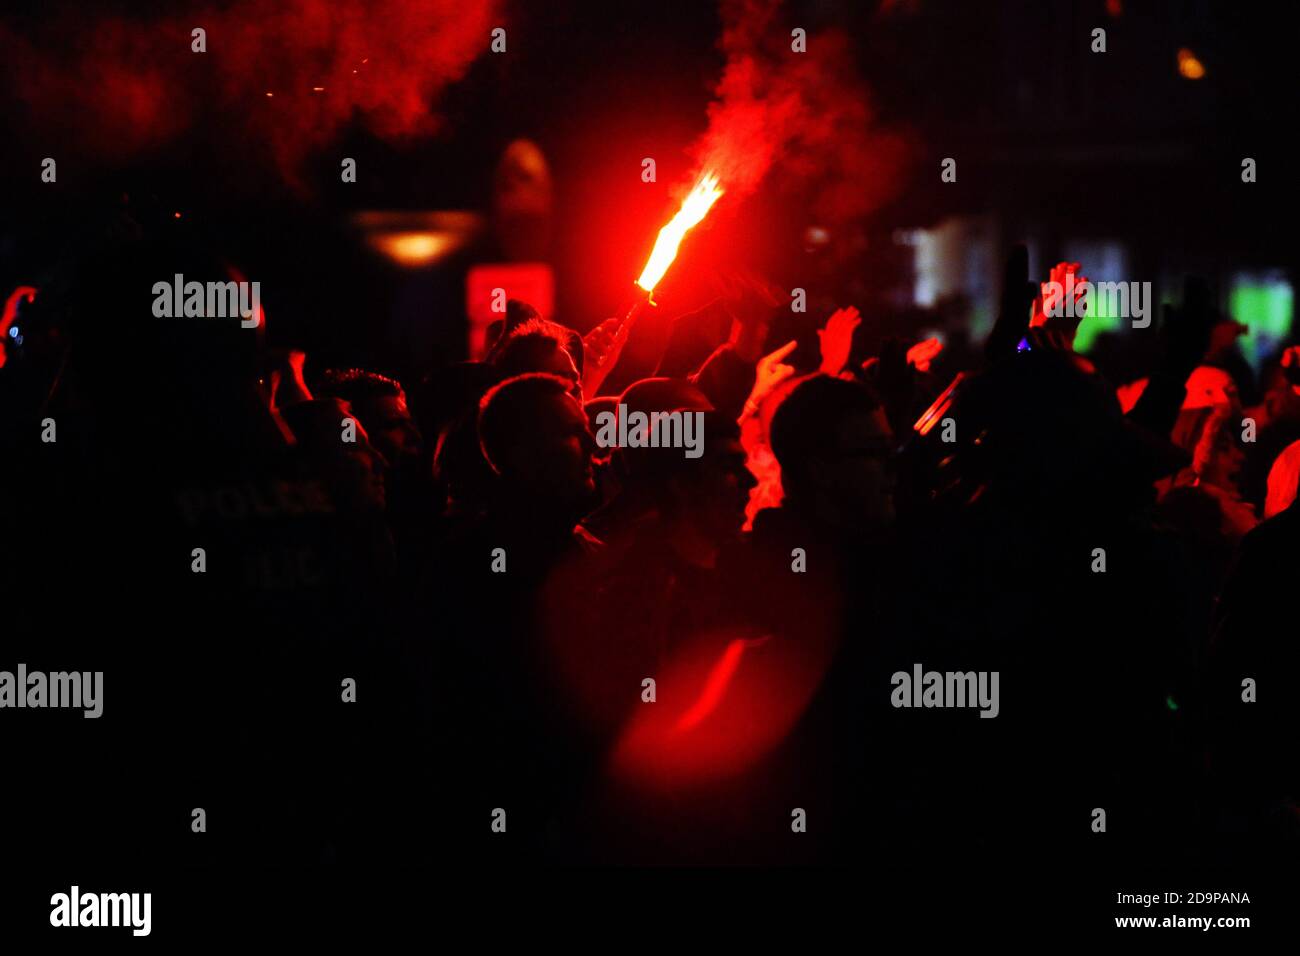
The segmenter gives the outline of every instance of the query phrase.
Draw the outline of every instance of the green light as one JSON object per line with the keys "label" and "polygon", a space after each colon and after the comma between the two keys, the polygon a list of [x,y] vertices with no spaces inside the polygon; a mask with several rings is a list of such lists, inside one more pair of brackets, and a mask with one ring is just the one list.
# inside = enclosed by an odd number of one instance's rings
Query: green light
{"label": "green light", "polygon": [[1090,307],[1090,313],[1083,318],[1076,332],[1074,347],[1076,352],[1082,354],[1088,352],[1094,344],[1096,338],[1103,333],[1118,331],[1121,326],[1120,316],[1109,314],[1107,299],[1111,296],[1093,295]]}
{"label": "green light", "polygon": [[1166,699],[1166,706],[1171,711],[1177,711],[1180,707],[1170,694]]}
{"label": "green light", "polygon": [[1292,326],[1294,309],[1293,290],[1286,280],[1251,278],[1242,276],[1233,286],[1229,306],[1232,318],[1248,327],[1249,332],[1238,340],[1243,354],[1257,371],[1266,354],[1289,336]]}

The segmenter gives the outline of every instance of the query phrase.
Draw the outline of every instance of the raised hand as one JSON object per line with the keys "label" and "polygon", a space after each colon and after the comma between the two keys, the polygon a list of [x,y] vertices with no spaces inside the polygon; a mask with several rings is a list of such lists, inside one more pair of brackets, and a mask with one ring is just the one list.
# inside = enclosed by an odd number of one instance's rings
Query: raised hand
{"label": "raised hand", "polygon": [[780,384],[794,375],[796,370],[792,365],[784,364],[784,360],[797,346],[797,340],[792,340],[757,361],[755,383],[745,406],[745,414],[753,414],[765,398]]}
{"label": "raised hand", "polygon": [[258,383],[260,395],[269,409],[274,410],[307,401],[312,401],[313,397],[305,381],[304,372],[306,353],[295,349],[279,349],[271,352],[265,370]]}
{"label": "raised hand", "polygon": [[833,376],[838,375],[846,365],[850,355],[854,330],[861,324],[860,314],[854,306],[836,310],[829,318],[823,328],[818,330],[820,343],[821,361],[820,372]]}
{"label": "raised hand", "polygon": [[929,371],[931,363],[941,352],[943,348],[942,342],[937,337],[931,337],[910,347],[906,354],[907,363],[921,373],[925,373]]}
{"label": "raised hand", "polygon": [[[1033,302],[1033,315],[1029,324],[1030,329],[1048,330],[1054,349],[1071,351],[1079,324],[1085,316],[1087,301],[1084,294],[1084,284],[1089,280],[1079,273],[1080,263],[1060,262],[1051,269],[1048,282],[1041,285],[1040,294]],[[1064,298],[1067,293],[1069,276],[1073,276],[1073,287],[1070,293],[1073,297],[1073,308],[1068,308]]]}
{"label": "raised hand", "polygon": [[589,401],[597,396],[599,388],[617,363],[630,332],[631,323],[622,318],[614,317],[602,321],[583,337],[583,370],[582,387],[584,399]]}

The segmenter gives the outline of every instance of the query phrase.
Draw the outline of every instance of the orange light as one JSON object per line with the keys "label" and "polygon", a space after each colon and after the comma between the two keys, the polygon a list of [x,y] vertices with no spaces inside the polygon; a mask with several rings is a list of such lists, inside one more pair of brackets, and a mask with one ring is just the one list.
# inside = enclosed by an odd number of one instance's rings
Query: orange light
{"label": "orange light", "polygon": [[660,231],[651,254],[637,284],[648,293],[652,292],[676,257],[680,245],[687,231],[699,223],[705,216],[722,193],[718,186],[718,177],[712,173],[705,173],[683,201],[680,210]]}
{"label": "orange light", "polygon": [[1199,59],[1187,48],[1181,48],[1177,53],[1179,73],[1186,79],[1196,80],[1205,76],[1205,68]]}
{"label": "orange light", "polygon": [[355,213],[350,217],[353,225],[358,229],[365,244],[372,250],[399,267],[417,269],[435,264],[461,248],[486,229],[481,216],[461,211],[410,211],[402,212],[371,210]]}
{"label": "orange light", "polygon": [[450,236],[433,232],[400,232],[376,237],[371,242],[379,251],[395,263],[404,267],[413,268],[427,265],[439,259],[455,245]]}
{"label": "orange light", "polygon": [[913,429],[923,436],[928,435],[934,426],[951,407],[953,403],[955,393],[960,383],[965,377],[966,372],[958,372],[954,379],[944,391],[913,425]]}

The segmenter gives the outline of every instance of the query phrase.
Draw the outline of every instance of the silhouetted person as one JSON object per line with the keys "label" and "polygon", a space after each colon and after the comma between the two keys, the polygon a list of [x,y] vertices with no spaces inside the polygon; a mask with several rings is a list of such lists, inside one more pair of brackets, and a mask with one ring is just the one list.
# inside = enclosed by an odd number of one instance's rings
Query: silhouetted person
{"label": "silhouetted person", "polygon": [[469,781],[457,794],[456,812],[479,813],[484,799],[492,806],[510,806],[534,837],[517,843],[520,850],[541,836],[557,789],[566,785],[567,740],[547,731],[556,702],[548,685],[546,651],[538,639],[536,613],[540,590],[551,577],[566,574],[599,547],[599,542],[576,525],[593,496],[593,440],[585,416],[566,379],[544,373],[511,377],[488,391],[481,401],[477,425],[483,454],[495,477],[490,498],[478,512],[449,517],[422,587],[423,611],[417,616],[416,637],[430,645],[435,721],[448,730],[449,751],[438,759],[455,769],[455,779]]}
{"label": "silhouetted person", "polygon": [[1215,629],[1207,676],[1211,781],[1214,785],[1213,831],[1234,836],[1218,842],[1223,858],[1248,865],[1248,872],[1266,875],[1260,864],[1288,867],[1300,837],[1295,810],[1300,796],[1300,768],[1295,743],[1300,727],[1300,647],[1294,628],[1294,590],[1300,578],[1300,505],[1294,504],[1261,524],[1243,538],[1234,568],[1225,583],[1215,612]]}
{"label": "silhouetted person", "polygon": [[[893,541],[894,439],[882,405],[866,385],[819,374],[799,382],[781,401],[771,419],[770,442],[779,466],[784,498],[779,507],[757,513],[750,542],[728,554],[723,570],[735,616],[772,642],[758,652],[783,655],[788,695],[806,700],[787,742],[774,757],[776,788],[789,778],[803,781],[786,792],[833,828],[835,839],[809,841],[820,860],[839,853],[846,860],[864,851],[860,840],[871,831],[872,807],[866,797],[869,758],[881,724],[871,716],[884,700],[878,665],[884,644],[896,635],[889,598],[897,595],[892,579],[905,558]],[[885,769],[881,762],[872,768],[876,775]]]}

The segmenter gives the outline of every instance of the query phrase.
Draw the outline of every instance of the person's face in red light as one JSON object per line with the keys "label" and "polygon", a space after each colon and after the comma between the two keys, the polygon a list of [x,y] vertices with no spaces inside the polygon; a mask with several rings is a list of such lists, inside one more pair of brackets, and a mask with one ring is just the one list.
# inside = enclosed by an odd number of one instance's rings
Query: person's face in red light
{"label": "person's face in red light", "polygon": [[540,366],[537,371],[555,375],[562,378],[571,383],[570,394],[581,403],[582,398],[581,379],[575,363],[570,353],[565,349],[557,346],[552,348],[545,350],[539,358]]}
{"label": "person's face in red light", "polygon": [[566,395],[553,395],[543,400],[547,407],[544,414],[539,416],[539,425],[516,465],[526,482],[551,499],[565,501],[579,501],[594,493],[593,454],[595,443],[584,412],[576,400]]}
{"label": "person's face in red light", "polygon": [[674,491],[680,508],[712,539],[721,540],[739,533],[745,521],[745,512],[751,489],[758,483],[746,465],[746,454],[739,440],[730,438],[711,442],[705,437],[704,454],[698,462],[688,466],[692,473],[687,481],[674,481]]}
{"label": "person's face in red light", "polygon": [[372,443],[361,423],[356,421],[356,442],[341,442],[342,454],[339,464],[339,485],[349,507],[364,512],[383,511],[387,505],[385,482],[388,463],[382,454]]}
{"label": "person's face in red light", "polygon": [[572,354],[554,338],[537,335],[526,335],[507,344],[498,362],[498,369],[504,378],[527,373],[541,373],[557,376],[570,384],[569,392],[579,403],[583,401],[581,378]]}
{"label": "person's face in red light", "polygon": [[1201,480],[1213,486],[1235,491],[1237,479],[1246,461],[1246,456],[1238,444],[1233,430],[1227,426],[1226,413],[1219,413],[1212,417],[1205,427],[1194,456],[1194,467]]}
{"label": "person's face in red light", "polygon": [[421,436],[409,412],[403,395],[374,398],[366,401],[364,409],[359,410],[366,423],[371,442],[395,467],[399,462],[419,455],[421,443]]}
{"label": "person's face in red light", "polygon": [[847,525],[862,528],[883,528],[893,523],[895,478],[893,463],[893,436],[883,410],[879,408],[869,414],[854,415],[842,423],[838,431],[836,453],[818,469],[824,493],[837,504],[837,508]]}

